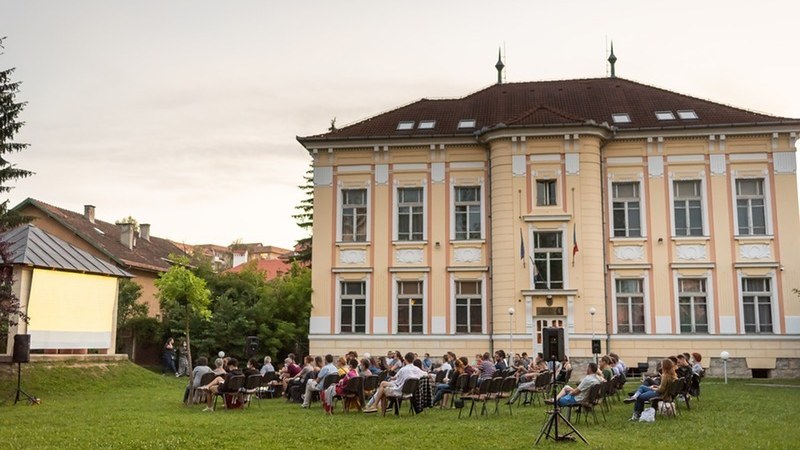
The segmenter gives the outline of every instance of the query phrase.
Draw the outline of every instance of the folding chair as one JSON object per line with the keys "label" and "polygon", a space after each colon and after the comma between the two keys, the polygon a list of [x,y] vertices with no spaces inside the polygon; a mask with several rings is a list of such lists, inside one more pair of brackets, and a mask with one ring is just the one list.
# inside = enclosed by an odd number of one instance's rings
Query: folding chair
{"label": "folding chair", "polygon": [[512,409],[512,405],[510,401],[511,396],[517,381],[515,377],[509,376],[503,379],[498,392],[494,395],[495,401],[495,414],[499,414],[499,403],[501,399],[510,399],[506,402],[510,410],[509,411],[510,415],[513,415]]}
{"label": "folding chair", "polygon": [[212,372],[208,372],[210,373],[203,374],[201,378],[200,385],[194,389],[194,394],[192,402],[195,404],[202,402],[206,402],[207,397],[210,393],[208,389],[202,388],[207,385],[213,381],[218,375]]}
{"label": "folding chair", "polygon": [[[416,394],[419,383],[419,379],[409,379],[404,382],[399,396],[386,396],[386,401],[383,405],[382,413],[384,417],[388,407],[387,403],[391,401],[393,405],[395,415],[399,416],[403,399],[411,399]],[[411,414],[415,414],[413,403],[411,403],[410,412]]]}
{"label": "folding chair", "polygon": [[227,410],[229,404],[233,404],[234,397],[238,399],[241,395],[241,390],[244,385],[245,379],[244,375],[235,375],[228,379],[223,385],[224,389],[217,392],[214,397],[213,410],[216,410],[217,398],[222,397]]}
{"label": "folding chair", "polygon": [[353,401],[357,403],[359,411],[363,405],[364,395],[364,378],[360,377],[354,377],[348,380],[344,388],[344,393],[341,395],[335,394],[333,400],[332,405],[332,409],[335,409],[337,400],[343,400],[343,411],[348,414],[350,406]]}
{"label": "folding chair", "polygon": [[246,377],[242,392],[245,402],[249,408],[250,401],[254,395],[258,398],[257,394],[261,384],[262,378],[261,374],[253,374]]}

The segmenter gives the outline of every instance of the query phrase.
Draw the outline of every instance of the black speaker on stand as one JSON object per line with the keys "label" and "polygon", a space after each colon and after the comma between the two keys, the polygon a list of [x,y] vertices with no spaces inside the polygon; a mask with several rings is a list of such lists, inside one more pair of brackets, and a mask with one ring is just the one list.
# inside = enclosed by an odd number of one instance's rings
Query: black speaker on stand
{"label": "black speaker on stand", "polygon": [[29,405],[37,404],[41,403],[39,399],[28,394],[21,387],[21,364],[30,362],[30,335],[26,334],[22,335],[18,334],[14,336],[14,342],[12,360],[13,362],[18,364],[18,379],[14,404],[18,403],[22,395],[26,398]]}
{"label": "black speaker on stand", "polygon": [[[551,368],[553,375],[553,410],[548,412],[549,417],[545,422],[535,444],[538,444],[543,436],[556,442],[574,441],[573,433],[585,443],[588,444],[586,440],[580,433],[562,414],[558,403],[556,386],[555,381],[555,370],[557,361],[563,361],[565,357],[564,329],[548,327],[542,330],[543,346],[543,355],[545,359],[551,362]],[[571,431],[563,435],[559,434],[559,421]]]}
{"label": "black speaker on stand", "polygon": [[245,350],[245,354],[248,359],[257,355],[259,350],[259,338],[256,336],[247,336],[246,339]]}

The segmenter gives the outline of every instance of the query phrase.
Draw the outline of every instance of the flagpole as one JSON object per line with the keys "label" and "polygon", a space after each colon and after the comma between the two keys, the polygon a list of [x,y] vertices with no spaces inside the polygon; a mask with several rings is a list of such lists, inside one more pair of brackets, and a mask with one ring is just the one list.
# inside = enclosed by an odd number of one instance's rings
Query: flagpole
{"label": "flagpole", "polygon": [[576,254],[575,249],[577,244],[576,231],[576,223],[577,221],[575,203],[575,188],[573,187],[571,188],[572,200],[573,222],[573,242],[572,267],[576,266],[575,265],[575,256]]}

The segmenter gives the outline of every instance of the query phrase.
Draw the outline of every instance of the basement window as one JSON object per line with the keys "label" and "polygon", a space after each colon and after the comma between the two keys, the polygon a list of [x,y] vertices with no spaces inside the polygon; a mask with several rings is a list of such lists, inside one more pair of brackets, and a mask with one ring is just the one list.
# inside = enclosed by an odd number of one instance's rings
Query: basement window
{"label": "basement window", "polygon": [[458,124],[458,129],[460,129],[475,128],[476,124],[476,120],[474,119],[461,119]]}
{"label": "basement window", "polygon": [[434,120],[421,120],[418,125],[418,129],[432,129],[435,127],[436,121]]}
{"label": "basement window", "polygon": [[614,123],[631,123],[631,119],[629,114],[627,113],[616,113],[612,114],[612,119]]}
{"label": "basement window", "polygon": [[697,114],[694,110],[679,110],[677,112],[680,119],[689,120],[695,120],[699,118]]}
{"label": "basement window", "polygon": [[655,114],[656,118],[661,121],[662,120],[675,120],[675,116],[672,111],[656,111]]}
{"label": "basement window", "polygon": [[412,130],[414,127],[415,122],[413,121],[400,121],[397,126],[397,130]]}

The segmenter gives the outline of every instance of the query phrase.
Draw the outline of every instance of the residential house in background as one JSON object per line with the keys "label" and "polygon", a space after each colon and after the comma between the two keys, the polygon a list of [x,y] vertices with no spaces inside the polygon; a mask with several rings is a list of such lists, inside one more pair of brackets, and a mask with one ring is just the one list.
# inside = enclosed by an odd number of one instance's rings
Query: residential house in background
{"label": "residential house in background", "polygon": [[233,256],[233,266],[236,267],[246,262],[261,259],[266,260],[281,259],[285,259],[292,254],[291,250],[269,245],[265,246],[260,243],[238,243],[230,246]]}
{"label": "residential house in background", "polygon": [[227,270],[225,271],[228,273],[237,273],[248,269],[263,273],[264,277],[267,281],[280,277],[288,273],[292,265],[280,259],[254,259]]}
{"label": "residential house in background", "polygon": [[129,223],[115,224],[97,219],[95,205],[85,205],[83,214],[48,204],[38,200],[28,198],[13,208],[22,214],[33,218],[33,223],[37,228],[125,271],[133,276],[133,281],[142,286],[142,295],[139,301],[147,305],[149,310],[148,314],[153,317],[160,317],[160,307],[154,282],[157,277],[171,267],[170,256],[186,254],[171,241],[150,235],[150,224],[140,224],[138,233],[134,225]]}
{"label": "residential house in background", "polygon": [[755,113],[613,76],[604,78],[496,84],[460,98],[418,101],[324,134],[297,138],[314,160],[313,287],[309,342],[312,354],[340,354],[352,349],[380,354],[398,348],[439,354],[448,349],[467,356],[493,348],[532,353],[542,350],[542,328],[565,328],[567,353],[572,357],[590,359],[592,337],[602,338],[602,352],[616,351],[630,364],[685,351],[698,351],[721,367],[716,356],[727,349],[738,371],[796,375],[800,352],[800,303],[791,289],[800,287],[800,253],[794,251],[793,236],[800,235],[796,170],[796,143],[800,120]]}

